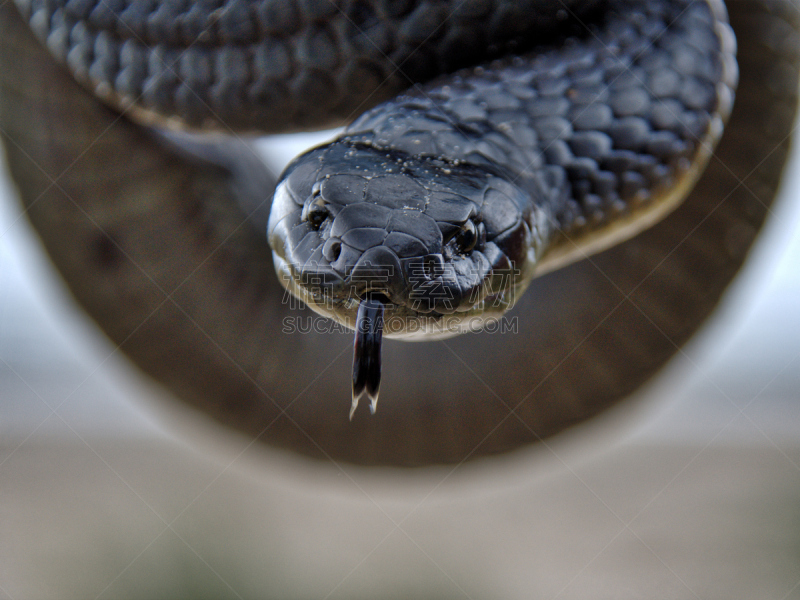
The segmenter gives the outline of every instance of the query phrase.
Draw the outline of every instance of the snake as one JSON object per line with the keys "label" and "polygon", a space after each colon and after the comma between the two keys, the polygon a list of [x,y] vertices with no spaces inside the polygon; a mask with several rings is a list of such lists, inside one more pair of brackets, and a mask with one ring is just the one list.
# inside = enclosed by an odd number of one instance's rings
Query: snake
{"label": "snake", "polygon": [[[710,315],[744,261],[778,189],[795,116],[800,45],[798,7],[785,0],[670,0],[417,2],[221,0],[17,0],[2,9],[0,117],[7,163],[27,215],[74,297],[121,351],[184,404],[265,444],[318,458],[369,465],[413,466],[459,462],[520,449],[592,417],[628,396],[658,372]],[[347,125],[340,137],[295,159],[277,181],[244,136]],[[374,416],[362,419],[354,409],[366,395]],[[351,412],[341,410],[340,398],[350,392]],[[353,355],[352,371],[340,366]],[[385,397],[375,414],[379,388]]]}

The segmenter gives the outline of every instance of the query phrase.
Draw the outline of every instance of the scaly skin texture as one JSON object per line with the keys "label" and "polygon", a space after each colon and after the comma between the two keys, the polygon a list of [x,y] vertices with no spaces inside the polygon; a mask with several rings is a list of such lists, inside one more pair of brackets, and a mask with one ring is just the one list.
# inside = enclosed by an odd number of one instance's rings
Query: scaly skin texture
{"label": "scaly skin texture", "polygon": [[153,2],[149,0],[15,0],[18,6],[39,36],[87,87],[116,106],[135,106],[135,112],[157,120],[176,115],[189,125],[277,132],[343,124],[373,104],[390,97],[410,85],[509,49],[517,49],[547,35],[554,27],[584,16],[599,4],[598,0],[548,2],[505,0],[409,0],[366,3],[359,0],[218,0]]}
{"label": "scaly skin texture", "polygon": [[[604,18],[583,36],[555,40],[528,53],[465,70],[412,89],[359,117],[338,139],[295,160],[281,179],[270,218],[269,239],[281,271],[301,297],[341,321],[353,323],[356,309],[346,303],[363,295],[364,279],[388,299],[387,318],[396,322],[395,335],[419,335],[421,318],[429,321],[433,336],[507,309],[532,276],[584,257],[635,235],[676,207],[704,167],[730,110],[737,74],[733,36],[720,5],[680,0],[618,0],[608,5]],[[476,232],[468,248],[458,241],[458,231],[468,226]]]}
{"label": "scaly skin texture", "polygon": [[[351,335],[283,333],[284,318],[310,314],[281,303],[283,291],[272,270],[265,238],[250,227],[234,200],[249,192],[256,203],[267,199],[223,170],[176,152],[92,98],[44,53],[8,3],[2,7],[0,122],[9,165],[30,219],[76,298],[133,361],[182,399],[222,422],[271,444],[311,455],[368,464],[415,465],[462,460],[505,451],[533,442],[593,415],[629,394],[657,371],[705,319],[744,260],[778,185],[797,103],[798,13],[789,3],[736,1],[728,7],[739,48],[740,83],[730,123],[707,169],[686,202],[662,222],[628,242],[534,281],[510,317],[518,317],[517,333],[471,335],[440,343],[386,345],[383,364],[390,365],[382,384],[380,410],[373,418],[363,413],[348,421]],[[251,179],[263,173],[256,167],[247,170]]]}

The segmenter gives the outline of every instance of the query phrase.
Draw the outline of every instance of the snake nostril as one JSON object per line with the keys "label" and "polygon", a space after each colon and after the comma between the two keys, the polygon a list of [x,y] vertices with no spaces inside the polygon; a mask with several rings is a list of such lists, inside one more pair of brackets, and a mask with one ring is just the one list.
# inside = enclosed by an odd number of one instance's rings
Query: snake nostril
{"label": "snake nostril", "polygon": [[329,238],[325,243],[323,247],[323,257],[330,262],[334,262],[338,260],[341,254],[342,246],[341,241],[337,238]]}

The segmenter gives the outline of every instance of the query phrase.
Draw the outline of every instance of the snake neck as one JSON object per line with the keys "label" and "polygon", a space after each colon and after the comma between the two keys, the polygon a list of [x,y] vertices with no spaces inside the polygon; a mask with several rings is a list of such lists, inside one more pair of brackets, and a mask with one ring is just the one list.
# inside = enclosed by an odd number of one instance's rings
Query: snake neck
{"label": "snake neck", "polygon": [[570,33],[553,45],[542,45],[533,52],[485,64],[412,89],[392,101],[370,110],[348,127],[346,139],[416,156],[448,156],[454,160],[493,168],[501,164],[513,183],[533,189],[531,195],[549,208],[555,233],[536,270],[539,275],[625,241],[659,221],[681,203],[706,165],[731,110],[738,74],[735,57],[736,44],[721,1],[693,2],[686,0],[618,0],[608,3],[608,13],[596,24],[586,27],[581,34]]}
{"label": "snake neck", "polygon": [[601,23],[581,37],[563,40],[556,46],[543,46],[533,54],[498,61],[413,90],[370,111],[353,123],[338,141],[308,153],[288,168],[276,195],[269,233],[280,275],[289,289],[320,312],[352,327],[359,300],[374,290],[395,306],[403,337],[411,326],[429,336],[432,328],[418,326],[419,319],[461,323],[477,317],[476,327],[503,314],[535,275],[559,267],[629,238],[661,219],[680,203],[704,167],[730,109],[737,73],[733,56],[735,43],[720,8],[713,4],[673,1],[619,0]]}

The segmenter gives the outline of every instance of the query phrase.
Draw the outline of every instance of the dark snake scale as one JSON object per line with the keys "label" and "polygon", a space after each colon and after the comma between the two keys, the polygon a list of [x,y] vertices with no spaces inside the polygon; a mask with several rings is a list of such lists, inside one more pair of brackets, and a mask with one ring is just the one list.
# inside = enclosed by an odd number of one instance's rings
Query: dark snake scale
{"label": "dark snake scale", "polygon": [[[185,402],[263,442],[314,456],[370,464],[423,465],[505,452],[547,437],[600,412],[646,382],[703,323],[744,260],[779,184],[796,107],[800,14],[789,0],[694,1],[679,0],[396,2],[343,1],[16,0],[26,28],[10,5],[2,7],[0,118],[8,161],[28,215],[77,300],[135,363]],[[141,124],[170,129],[199,127],[225,133],[281,132],[348,124],[339,138],[294,160],[276,183],[247,145],[236,139],[165,137]],[[351,337],[333,325],[356,328],[355,366],[349,383]],[[381,343],[382,337],[436,339],[426,343]],[[284,287],[330,322],[287,300]],[[369,398],[372,417],[354,411],[361,396]]]}

